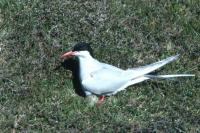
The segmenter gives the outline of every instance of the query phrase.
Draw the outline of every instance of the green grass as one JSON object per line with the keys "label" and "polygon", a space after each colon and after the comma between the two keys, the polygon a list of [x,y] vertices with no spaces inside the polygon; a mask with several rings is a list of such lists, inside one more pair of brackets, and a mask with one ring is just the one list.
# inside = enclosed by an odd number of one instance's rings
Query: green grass
{"label": "green grass", "polygon": [[[200,4],[199,0],[178,1],[173,0],[169,1],[129,0],[122,1],[118,0],[88,2],[84,0],[71,1],[59,0],[55,1],[35,0],[30,1],[24,0],[0,0],[0,8],[0,73],[0,128],[1,132],[89,132],[179,132],[200,132],[200,19]],[[99,107],[89,105],[86,99],[77,96],[74,92],[71,80],[71,73],[62,69],[58,71],[53,70],[60,60],[59,57],[62,52],[68,50],[75,44],[82,41],[91,42],[94,49],[95,57],[99,60],[123,68],[127,68],[134,67],[154,62],[172,55],[181,54],[181,59],[166,66],[162,69],[161,73],[189,73],[197,75],[193,78],[181,78],[177,80],[172,80],[148,81],[129,87],[128,89],[106,99],[106,101]]]}

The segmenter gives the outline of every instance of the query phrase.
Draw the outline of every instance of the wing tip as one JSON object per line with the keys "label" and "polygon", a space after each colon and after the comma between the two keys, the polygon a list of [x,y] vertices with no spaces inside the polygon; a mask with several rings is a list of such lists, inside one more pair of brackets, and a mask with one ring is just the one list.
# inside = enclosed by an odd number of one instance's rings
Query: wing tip
{"label": "wing tip", "polygon": [[171,60],[175,60],[179,58],[180,54],[179,54],[169,57]]}

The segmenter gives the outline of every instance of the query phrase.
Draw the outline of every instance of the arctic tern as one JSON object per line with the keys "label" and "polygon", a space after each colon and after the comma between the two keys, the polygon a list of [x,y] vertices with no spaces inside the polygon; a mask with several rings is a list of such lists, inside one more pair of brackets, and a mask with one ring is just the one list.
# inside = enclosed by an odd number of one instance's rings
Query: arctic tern
{"label": "arctic tern", "polygon": [[119,68],[108,64],[103,63],[93,58],[92,47],[91,49],[90,44],[82,42],[75,45],[72,50],[61,55],[61,58],[65,60],[64,61],[61,66],[68,67],[69,64],[69,67],[72,72],[73,76],[73,84],[75,88],[75,90],[79,90],[80,94],[82,94],[82,96],[86,96],[95,95],[99,97],[99,99],[98,103],[102,103],[106,95],[107,96],[114,95],[120,91],[121,91],[127,88],[127,87],[146,80],[151,79],[165,79],[177,77],[184,77],[195,76],[192,74],[184,74],[162,75],[155,75],[151,74],[152,72],[165,65],[177,59],[178,59],[179,55],[172,56],[160,61],[147,65],[135,68],[132,68],[125,70]]}

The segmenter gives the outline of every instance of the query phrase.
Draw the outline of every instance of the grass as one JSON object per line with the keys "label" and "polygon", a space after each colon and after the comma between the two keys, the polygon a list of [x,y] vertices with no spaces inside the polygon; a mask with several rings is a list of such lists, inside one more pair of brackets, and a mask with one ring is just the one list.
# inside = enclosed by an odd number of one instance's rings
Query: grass
{"label": "grass", "polygon": [[[97,132],[200,132],[200,41],[200,4],[199,0],[181,1],[168,1],[128,0],[122,1],[118,0],[104,1],[67,1],[61,0],[53,1],[31,0],[33,1],[19,0],[0,0],[0,62],[1,66],[0,71],[0,128],[1,132]],[[182,78],[173,81],[169,80],[151,81],[144,82],[130,87],[128,89],[108,98],[100,107],[90,106],[84,98],[77,96],[74,92],[71,81],[71,73],[62,69],[58,71],[53,70],[59,62],[59,57],[62,52],[68,50],[76,43],[82,41],[91,42],[94,49],[95,57],[99,60],[125,69],[151,63],[175,54],[181,54],[181,59],[166,66],[162,69],[161,73],[189,73],[197,75],[193,78]]]}

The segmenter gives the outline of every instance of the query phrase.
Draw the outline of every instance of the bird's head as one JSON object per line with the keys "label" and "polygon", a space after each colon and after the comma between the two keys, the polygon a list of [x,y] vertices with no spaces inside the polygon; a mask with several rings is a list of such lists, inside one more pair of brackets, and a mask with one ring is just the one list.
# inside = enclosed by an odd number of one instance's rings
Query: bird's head
{"label": "bird's head", "polygon": [[89,43],[81,42],[83,43],[79,43],[74,46],[72,50],[67,52],[62,55],[61,56],[62,59],[65,59],[70,58],[75,56],[80,57],[89,56],[87,55],[93,56],[92,48],[91,48]]}

